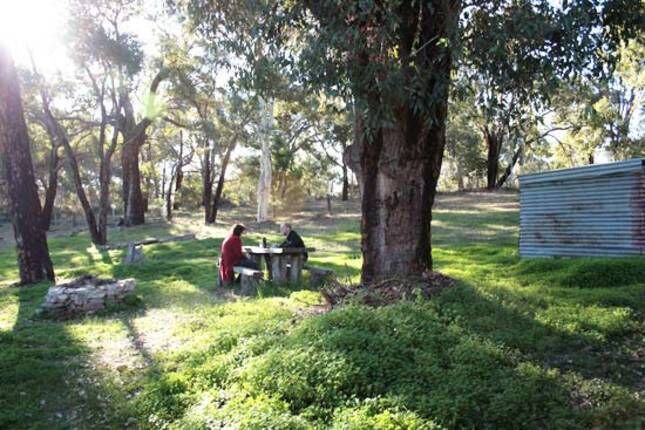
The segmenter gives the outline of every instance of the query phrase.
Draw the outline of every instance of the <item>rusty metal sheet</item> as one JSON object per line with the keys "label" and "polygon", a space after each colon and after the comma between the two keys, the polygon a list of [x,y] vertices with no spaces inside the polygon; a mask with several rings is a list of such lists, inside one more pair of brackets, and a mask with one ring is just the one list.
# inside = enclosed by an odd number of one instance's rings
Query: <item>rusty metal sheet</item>
{"label": "rusty metal sheet", "polygon": [[614,256],[645,255],[645,158],[620,162],[551,171],[520,176],[520,255],[524,257],[574,256]]}

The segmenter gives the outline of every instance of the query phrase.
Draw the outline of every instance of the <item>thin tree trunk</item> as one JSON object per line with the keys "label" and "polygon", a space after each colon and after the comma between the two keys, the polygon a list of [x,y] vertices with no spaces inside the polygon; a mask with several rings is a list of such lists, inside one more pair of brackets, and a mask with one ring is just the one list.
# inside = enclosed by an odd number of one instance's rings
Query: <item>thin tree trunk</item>
{"label": "thin tree trunk", "polygon": [[49,166],[49,176],[45,194],[45,199],[41,217],[43,229],[47,231],[50,229],[55,200],[57,192],[59,164],[58,147],[57,143],[52,138],[52,147],[50,153]]}
{"label": "thin tree trunk", "polygon": [[160,193],[161,193],[161,197],[165,199],[166,178],[166,167],[164,163],[162,170],[161,188]]}
{"label": "thin tree trunk", "polygon": [[99,189],[99,200],[98,223],[97,229],[100,238],[99,241],[101,245],[107,243],[107,220],[110,210],[109,188],[111,177],[111,161],[109,160],[103,159],[100,164],[99,182],[100,180]]}
{"label": "thin tree trunk", "polygon": [[456,171],[457,181],[458,191],[464,191],[465,188],[464,181],[463,167],[460,162],[456,159]]}
{"label": "thin tree trunk", "polygon": [[349,188],[348,169],[347,164],[343,161],[342,170],[343,177],[342,182],[342,198],[341,196],[342,201],[348,201],[349,197]]}
{"label": "thin tree trunk", "polygon": [[269,210],[270,206],[272,175],[271,150],[271,133],[273,126],[273,102],[262,100],[262,109],[263,113],[262,126],[262,146],[260,160],[260,175],[257,190],[257,214],[256,218],[258,222],[264,222],[270,219]]}
{"label": "thin tree trunk", "polygon": [[343,155],[343,164],[353,171],[358,184],[360,197],[362,197],[363,193],[363,189],[360,154],[361,142],[362,137],[360,136],[363,125],[362,120],[360,116],[355,116],[354,123],[354,142],[345,148]]}
{"label": "thin tree trunk", "polygon": [[171,185],[174,179],[175,174],[174,174],[172,168],[171,170],[171,175],[168,188],[165,197],[166,214],[166,218],[168,221],[172,220],[173,213],[172,190],[173,187]]}
{"label": "thin tree trunk", "polygon": [[29,138],[23,111],[17,75],[13,61],[6,50],[0,46],[0,158],[2,159],[10,211],[16,244],[17,256],[21,285],[33,283],[46,279],[54,282],[55,276],[48,249],[46,234],[42,226],[40,202],[36,186],[31,155]]}
{"label": "thin tree trunk", "polygon": [[179,209],[179,203],[176,197],[177,194],[181,188],[183,183],[183,132],[184,131],[180,130],[179,135],[179,150],[178,161],[175,176],[176,177],[175,182],[175,199],[173,203],[173,209],[175,210]]}
{"label": "thin tree trunk", "polygon": [[79,172],[78,162],[69,142],[65,141],[63,144],[67,157],[68,163],[69,173],[72,178],[79,202],[83,210],[91,239],[94,244],[102,245],[105,244],[98,230],[96,218],[89,202],[83,186],[82,179]]}
{"label": "thin tree trunk", "polygon": [[119,134],[119,128],[114,126],[112,140],[107,152],[104,153],[100,162],[99,175],[99,202],[98,225],[98,232],[101,244],[107,243],[107,219],[110,212],[110,186],[112,174],[111,166],[113,154],[116,148]]}
{"label": "thin tree trunk", "polygon": [[[147,213],[149,212],[150,199],[152,195],[152,183],[153,171],[150,171],[145,177],[145,183],[146,187],[144,195],[144,212]],[[151,143],[149,139],[148,142],[146,156],[146,162],[153,168],[152,160]]]}
{"label": "thin tree trunk", "polygon": [[210,215],[211,215],[210,223],[215,223],[217,218],[218,211],[225,181],[225,177],[227,168],[230,160],[231,155],[233,151],[236,146],[236,142],[234,140],[228,147],[224,156],[222,160],[220,172],[214,196]]}
{"label": "thin tree trunk", "polygon": [[499,169],[499,161],[501,149],[501,137],[495,132],[489,132],[487,128],[484,134],[484,138],[487,148],[487,189],[492,190],[496,188]]}
{"label": "thin tree trunk", "polygon": [[213,183],[212,174],[212,161],[211,150],[209,142],[207,141],[202,160],[202,179],[203,185],[202,204],[204,208],[204,221],[207,225],[211,217],[211,210],[212,188]]}
{"label": "thin tree trunk", "polygon": [[521,144],[514,153],[512,159],[506,168],[503,174],[496,182],[496,188],[501,188],[505,183],[512,173],[515,166],[521,154],[523,148]]}

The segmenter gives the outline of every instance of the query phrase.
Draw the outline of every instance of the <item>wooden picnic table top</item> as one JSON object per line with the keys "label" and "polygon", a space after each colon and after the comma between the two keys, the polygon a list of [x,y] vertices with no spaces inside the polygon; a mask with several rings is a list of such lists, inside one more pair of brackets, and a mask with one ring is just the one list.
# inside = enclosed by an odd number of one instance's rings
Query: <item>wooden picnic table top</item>
{"label": "wooden picnic table top", "polygon": [[287,248],[273,247],[251,246],[247,246],[242,248],[247,252],[251,254],[257,255],[290,254],[303,254],[306,252],[315,252],[315,248]]}

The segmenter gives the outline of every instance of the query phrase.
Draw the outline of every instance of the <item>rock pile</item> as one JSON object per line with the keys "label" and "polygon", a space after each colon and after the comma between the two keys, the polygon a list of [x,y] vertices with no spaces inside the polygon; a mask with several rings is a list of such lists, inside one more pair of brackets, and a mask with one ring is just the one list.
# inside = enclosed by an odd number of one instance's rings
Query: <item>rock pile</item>
{"label": "rock pile", "polygon": [[111,279],[99,279],[88,274],[71,282],[50,287],[40,311],[45,317],[60,319],[72,318],[77,316],[94,313],[102,309],[108,304],[124,302],[127,297],[133,293],[136,283],[134,279],[117,280]]}

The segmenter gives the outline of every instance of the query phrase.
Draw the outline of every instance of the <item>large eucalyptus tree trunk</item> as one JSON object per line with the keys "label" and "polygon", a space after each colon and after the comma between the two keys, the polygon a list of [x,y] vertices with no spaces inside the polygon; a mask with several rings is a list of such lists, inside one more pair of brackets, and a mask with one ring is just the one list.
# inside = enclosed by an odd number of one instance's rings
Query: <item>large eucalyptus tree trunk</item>
{"label": "large eucalyptus tree trunk", "polygon": [[269,221],[270,217],[269,213],[271,193],[272,175],[271,150],[271,134],[273,126],[273,102],[262,100],[261,107],[263,115],[262,126],[262,144],[260,160],[260,176],[258,181],[257,196],[257,222]]}
{"label": "large eucalyptus tree trunk", "polygon": [[15,238],[21,285],[48,279],[54,281],[55,277],[52,263],[49,255],[45,230],[42,228],[41,207],[34,177],[29,138],[25,121],[16,70],[9,53],[0,45],[0,158],[2,159],[10,211]]}
{"label": "large eucalyptus tree trunk", "polygon": [[443,103],[435,108],[435,113],[440,122],[425,129],[422,125],[423,118],[416,117],[406,107],[393,128],[380,128],[371,142],[363,140],[360,150],[360,182],[362,186],[362,220],[361,224],[363,261],[362,280],[367,283],[384,278],[419,274],[432,269],[431,244],[431,229],[432,211],[445,143],[445,119],[447,103]]}
{"label": "large eucalyptus tree trunk", "polygon": [[[458,3],[447,1],[433,1],[420,8],[402,7],[401,49],[399,53],[403,76],[411,80],[420,78],[415,70],[423,70],[424,91],[421,97],[428,102],[423,110],[417,109],[409,99],[396,103],[381,94],[379,82],[371,83],[360,96],[368,110],[361,109],[361,115],[378,115],[384,104],[390,103],[392,113],[391,126],[363,116],[363,124],[382,124],[365,133],[359,123],[360,146],[352,149],[360,154],[360,180],[362,188],[362,202],[361,241],[363,257],[362,280],[365,285],[380,279],[421,274],[432,269],[431,238],[432,209],[444,151],[448,93],[451,65],[450,52],[435,41],[451,36],[455,30],[459,8]],[[420,48],[413,50],[412,46],[417,37]],[[415,63],[415,68],[407,67],[411,63]]]}

